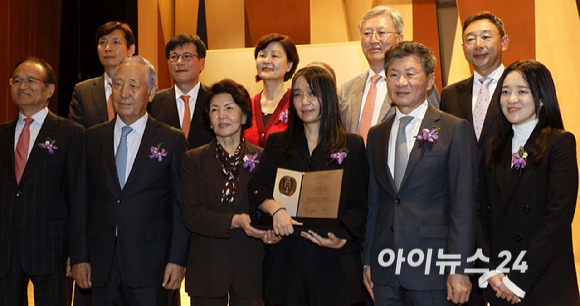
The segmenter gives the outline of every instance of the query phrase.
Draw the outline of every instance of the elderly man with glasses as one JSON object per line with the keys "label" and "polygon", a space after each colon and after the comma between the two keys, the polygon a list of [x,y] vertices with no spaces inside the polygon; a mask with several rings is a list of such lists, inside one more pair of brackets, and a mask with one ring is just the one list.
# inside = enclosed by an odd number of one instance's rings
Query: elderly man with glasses
{"label": "elderly man with glasses", "polygon": [[[358,26],[360,33],[362,50],[369,65],[369,70],[342,84],[339,92],[340,98],[342,119],[347,131],[361,135],[365,140],[370,127],[386,120],[394,114],[394,107],[388,97],[384,69],[384,56],[391,46],[403,40],[404,21],[399,12],[391,8],[383,6],[376,6],[367,12],[362,18]],[[439,96],[437,90],[434,86],[427,100],[437,108],[439,104]]]}
{"label": "elderly man with glasses", "polygon": [[11,97],[19,110],[18,118],[0,126],[0,305],[21,306],[26,302],[28,280],[34,283],[34,301],[36,305],[70,305],[70,295],[66,293],[72,284],[65,277],[67,264],[71,198],[75,164],[83,132],[83,127],[71,121],[57,116],[48,110],[49,99],[54,95],[56,75],[51,66],[43,60],[31,57],[21,61],[16,64],[9,82]]}

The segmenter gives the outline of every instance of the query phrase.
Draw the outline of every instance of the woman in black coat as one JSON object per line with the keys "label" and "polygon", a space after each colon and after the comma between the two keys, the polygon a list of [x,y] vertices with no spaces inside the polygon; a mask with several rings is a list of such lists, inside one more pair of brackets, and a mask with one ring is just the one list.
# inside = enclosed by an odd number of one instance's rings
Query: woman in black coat
{"label": "woman in black coat", "polygon": [[[276,236],[271,235],[266,251],[263,268],[263,297],[267,303],[278,305],[349,305],[360,303],[364,298],[364,289],[361,278],[362,266],[360,253],[367,208],[366,201],[368,169],[363,141],[360,136],[346,133],[341,121],[336,88],[333,79],[327,71],[319,67],[306,67],[297,72],[293,79],[287,131],[269,136],[260,166],[249,185],[250,197],[250,209],[257,208],[273,216],[273,225]],[[282,205],[273,199],[273,189],[278,168],[307,172],[339,169],[343,170],[338,216],[340,222],[353,238],[349,240],[340,239],[330,232],[325,237],[310,230],[294,233],[294,226],[301,225],[289,215]]]}
{"label": "woman in black coat", "polygon": [[527,60],[517,62],[507,67],[498,83],[501,90],[498,135],[489,141],[484,152],[485,164],[480,171],[478,247],[489,260],[484,266],[490,270],[479,278],[480,287],[487,287],[483,297],[492,305],[507,305],[519,302],[519,305],[580,305],[572,245],[571,225],[574,215],[578,186],[578,175],[575,137],[564,130],[553,81],[547,68],[539,62]]}

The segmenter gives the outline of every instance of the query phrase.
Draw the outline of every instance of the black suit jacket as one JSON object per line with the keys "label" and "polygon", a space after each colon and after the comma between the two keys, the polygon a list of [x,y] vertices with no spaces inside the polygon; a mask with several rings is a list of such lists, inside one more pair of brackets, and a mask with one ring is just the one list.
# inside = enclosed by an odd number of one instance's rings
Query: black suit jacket
{"label": "black suit jacket", "polygon": [[88,128],[104,122],[108,121],[107,102],[104,87],[105,76],[104,74],[99,77],[86,80],[75,85],[69,107],[69,119],[70,119]]}
{"label": "black suit jacket", "polygon": [[[416,141],[410,153],[408,164],[398,192],[387,163],[389,138],[394,117],[372,128],[369,132],[367,146],[370,174],[368,201],[369,204],[363,258],[364,265],[370,265],[372,281],[376,284],[386,286],[396,265],[396,259],[391,266],[383,267],[379,264],[379,254],[386,249],[394,251],[395,257],[400,249],[406,259],[411,249],[420,249],[427,259],[428,249],[432,250],[429,273],[425,275],[425,261],[418,267],[411,267],[407,261],[401,264],[399,279],[402,286],[410,290],[445,290],[448,270],[442,276],[436,263],[440,249],[445,254],[461,254],[460,264],[456,269],[456,273],[462,273],[468,265],[465,260],[474,253],[476,224],[476,202],[477,170],[475,137],[472,128],[467,121],[440,111],[429,105],[419,130],[440,127],[439,139],[434,143]],[[388,260],[389,256],[383,256],[384,260]]]}
{"label": "black suit jacket", "polygon": [[[36,139],[19,184],[16,181],[14,166],[14,143],[16,120],[0,125],[0,277],[5,277],[9,270],[15,246],[17,247],[24,272],[29,275],[46,275],[60,271],[64,272],[66,259],[70,217],[69,211],[76,158],[83,132],[83,128],[77,124],[59,117],[49,112]],[[57,147],[53,154],[37,145],[48,139],[54,140]]]}
{"label": "black suit jacket", "polygon": [[[225,205],[221,204],[221,194],[225,176],[219,167],[216,157],[216,142],[212,141],[208,144],[187,152],[182,161],[182,177],[184,212],[184,221],[189,230],[192,231],[186,274],[186,290],[190,296],[216,298],[226,296],[229,290],[233,289],[239,296],[256,298],[261,297],[261,271],[263,256],[263,245],[262,240],[246,236],[242,229],[230,229],[231,222],[234,214],[249,214],[247,185],[253,174],[249,172],[249,168],[241,168],[233,203]],[[257,147],[246,141],[244,155],[257,153],[261,154],[262,149]]]}
{"label": "black suit jacket", "polygon": [[[151,116],[164,123],[181,130],[181,119],[178,114],[175,96],[175,86],[158,92],[149,106],[148,111],[151,115]],[[205,85],[201,84],[195,106],[195,108],[191,122],[188,138],[189,148],[193,149],[208,143],[215,138],[213,132],[203,125],[203,115],[205,103],[209,103],[206,98],[208,89]]]}
{"label": "black suit jacket", "polygon": [[[511,168],[511,141],[506,144],[500,163],[494,171],[489,165],[480,169],[479,219],[484,239],[478,238],[478,246],[491,261],[483,266],[494,270],[506,257],[498,258],[499,253],[505,250],[511,252],[511,259],[505,267],[512,270],[506,274],[512,282],[526,292],[525,297],[519,305],[580,305],[572,242],[571,226],[575,210],[578,187],[578,173],[576,155],[576,144],[573,134],[559,130],[552,130],[542,161],[536,164],[529,161],[524,169],[516,170]],[[485,299],[494,305],[511,305],[496,297],[490,285],[484,292]],[[525,273],[513,269],[513,265],[521,251],[527,251],[522,260],[528,265]],[[540,133],[540,129],[536,128],[524,147],[528,153],[532,152],[532,146]],[[486,158],[490,155],[494,139],[485,148],[484,154]]]}
{"label": "black suit jacket", "polygon": [[[133,288],[158,286],[162,283],[164,271],[168,261],[185,267],[189,234],[182,221],[182,210],[180,172],[181,158],[187,147],[183,133],[149,117],[132,169],[127,179],[125,187],[121,190],[118,180],[114,156],[113,136],[115,119],[89,129],[85,132],[84,159],[79,165],[75,201],[72,211],[71,250],[71,264],[90,262],[92,270],[92,285],[98,287],[103,286],[107,280],[111,266],[114,246],[118,248],[120,270],[124,283]],[[160,145],[168,154],[160,161],[149,157],[151,147]],[[118,227],[118,234],[115,238],[115,227]]]}
{"label": "black suit jacket", "polygon": [[[440,109],[455,116],[466,120],[473,124],[472,101],[472,94],[474,78],[472,75],[471,77],[448,86],[443,89],[441,93],[441,100]],[[491,99],[484,122],[479,140],[477,142],[478,151],[481,152],[487,141],[489,139],[497,134],[497,124],[499,109],[499,96],[501,92],[501,88],[496,87]]]}

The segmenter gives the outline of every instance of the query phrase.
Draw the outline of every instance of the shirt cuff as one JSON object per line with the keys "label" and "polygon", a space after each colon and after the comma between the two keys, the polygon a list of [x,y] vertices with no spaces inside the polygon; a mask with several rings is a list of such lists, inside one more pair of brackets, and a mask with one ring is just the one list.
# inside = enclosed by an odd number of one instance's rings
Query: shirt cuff
{"label": "shirt cuff", "polygon": [[478,280],[479,287],[482,288],[482,289],[487,287],[489,278],[490,278],[500,273],[499,271],[495,270],[489,270],[489,271],[483,274]]}
{"label": "shirt cuff", "polygon": [[526,292],[524,291],[520,288],[514,283],[510,280],[509,279],[507,275],[505,276],[504,276],[502,280],[504,285],[517,296],[522,299],[525,297]]}

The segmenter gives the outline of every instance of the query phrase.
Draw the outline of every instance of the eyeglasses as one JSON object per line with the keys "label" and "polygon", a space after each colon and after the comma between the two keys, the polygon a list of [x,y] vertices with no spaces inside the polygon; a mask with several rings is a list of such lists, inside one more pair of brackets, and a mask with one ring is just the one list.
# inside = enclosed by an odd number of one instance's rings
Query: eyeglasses
{"label": "eyeglasses", "polygon": [[9,83],[12,87],[13,85],[17,86],[21,86],[23,84],[26,86],[33,86],[37,85],[41,81],[46,83],[47,81],[32,77],[25,78],[21,78],[17,77],[15,78],[11,78],[9,79]]}
{"label": "eyeglasses", "polygon": [[387,39],[391,35],[397,33],[395,32],[389,32],[382,30],[373,31],[369,30],[367,30],[362,33],[361,34],[362,37],[366,39],[370,39],[374,36],[376,35],[376,38],[379,40],[383,40]]}
{"label": "eyeglasses", "polygon": [[170,54],[169,59],[170,62],[176,62],[178,61],[180,57],[186,62],[192,61],[193,57],[198,57],[200,56],[187,52],[183,53],[182,55],[174,53]]}

